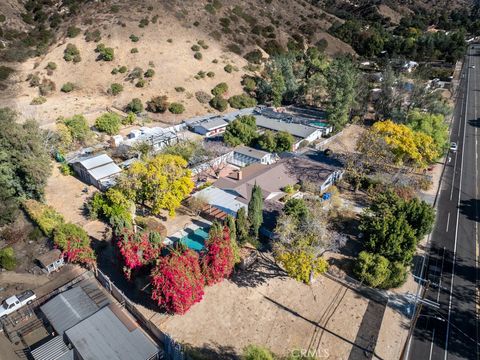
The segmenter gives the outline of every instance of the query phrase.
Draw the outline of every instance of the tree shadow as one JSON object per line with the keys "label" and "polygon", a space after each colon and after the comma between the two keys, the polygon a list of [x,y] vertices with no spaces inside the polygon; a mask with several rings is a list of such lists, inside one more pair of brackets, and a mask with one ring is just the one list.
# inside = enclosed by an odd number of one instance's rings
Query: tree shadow
{"label": "tree shadow", "polygon": [[236,270],[230,279],[235,284],[240,287],[256,287],[264,284],[274,278],[282,278],[280,279],[288,278],[288,274],[275,263],[272,257],[260,252],[258,255],[257,261],[247,269],[243,270]]}
{"label": "tree shadow", "polygon": [[182,346],[184,346],[187,359],[192,360],[208,360],[212,359],[227,360],[238,360],[242,358],[241,356],[236,353],[235,349],[231,346],[224,346],[216,344],[203,344],[203,346],[192,346],[187,344]]}
{"label": "tree shadow", "polygon": [[476,119],[468,120],[468,124],[471,126],[476,127],[480,127],[480,118],[478,118]]}
{"label": "tree shadow", "polygon": [[477,209],[480,209],[480,199],[472,199],[474,198],[467,200],[461,200],[459,208],[461,213],[467,217],[467,219],[477,222],[480,221],[480,211],[477,211]]}
{"label": "tree shadow", "polygon": [[[375,343],[372,350],[372,346],[365,347],[362,340],[362,344],[357,344],[357,343],[346,338],[312,320],[305,317],[296,311],[284,305],[269,297],[264,295],[263,297],[275,305],[279,308],[289,313],[294,316],[303,320],[309,323],[315,327],[322,330],[324,332],[329,334],[342,341],[352,345],[354,349],[358,348],[359,351],[367,354],[366,358],[371,358],[374,356],[378,359],[382,360],[383,359],[374,352]],[[382,308],[376,306],[376,310],[370,313],[376,313],[375,317],[380,315],[377,310]],[[383,318],[383,312],[382,315]]]}
{"label": "tree shadow", "polygon": [[125,278],[121,264],[115,252],[113,245],[109,242],[92,239],[92,246],[96,251],[98,269],[109,278],[112,283],[130,300],[151,310],[161,312],[161,310],[155,302],[151,299],[151,295],[149,291],[149,279],[150,267],[146,266],[139,272],[132,275],[132,279],[129,281]]}

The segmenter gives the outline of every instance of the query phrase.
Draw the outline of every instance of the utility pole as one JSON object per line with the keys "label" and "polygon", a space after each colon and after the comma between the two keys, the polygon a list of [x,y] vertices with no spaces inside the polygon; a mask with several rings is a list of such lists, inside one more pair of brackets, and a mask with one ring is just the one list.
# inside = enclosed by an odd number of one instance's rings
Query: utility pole
{"label": "utility pole", "polygon": [[407,338],[401,353],[399,360],[408,360],[407,358],[408,354],[407,349],[409,346],[410,340],[414,330],[416,326],[417,321],[419,317],[424,304],[429,304],[429,302],[425,300],[426,294],[426,293],[430,285],[430,281],[428,280],[421,280],[426,281],[426,285],[423,289],[421,299],[416,298],[418,299],[415,301],[419,302],[419,306],[417,306],[416,311],[412,319],[412,321]]}

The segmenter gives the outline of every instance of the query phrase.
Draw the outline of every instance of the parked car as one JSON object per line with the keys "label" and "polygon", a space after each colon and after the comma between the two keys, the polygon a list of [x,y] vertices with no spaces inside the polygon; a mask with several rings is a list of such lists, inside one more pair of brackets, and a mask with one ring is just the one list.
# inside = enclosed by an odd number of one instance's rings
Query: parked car
{"label": "parked car", "polygon": [[450,150],[454,152],[457,151],[458,148],[457,143],[453,142],[452,142],[450,146]]}
{"label": "parked car", "polygon": [[35,294],[32,290],[28,290],[20,294],[12,296],[4,300],[0,307],[0,318],[3,318],[12,313],[18,310],[24,306],[33,302],[36,298]]}

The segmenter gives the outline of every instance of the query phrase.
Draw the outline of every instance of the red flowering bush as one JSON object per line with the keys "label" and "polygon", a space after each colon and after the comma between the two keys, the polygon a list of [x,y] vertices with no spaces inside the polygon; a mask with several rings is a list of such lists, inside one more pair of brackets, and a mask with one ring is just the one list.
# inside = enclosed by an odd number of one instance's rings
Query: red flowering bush
{"label": "red flowering bush", "polygon": [[90,266],[94,266],[96,262],[96,258],[93,250],[90,245],[90,239],[87,233],[77,225],[69,223],[65,223],[58,226],[55,230],[53,239],[55,247],[59,248],[62,252],[62,256],[66,259],[67,262],[75,262]]}
{"label": "red flowering bush", "polygon": [[160,255],[162,246],[162,242],[153,240],[149,233],[134,234],[130,229],[123,229],[120,234],[117,234],[115,238],[116,243],[121,259],[124,264],[124,273],[127,279],[130,279],[132,271],[156,260]]}
{"label": "red flowering bush", "polygon": [[194,304],[203,298],[205,281],[200,269],[199,262],[199,257],[197,253],[191,250],[187,250],[182,253],[174,251],[167,256],[160,258],[151,275],[153,288],[152,295],[152,299],[156,301],[158,305],[170,313],[183,314]]}
{"label": "red flowering bush", "polygon": [[209,239],[206,244],[206,251],[202,259],[202,271],[205,277],[207,284],[210,285],[214,284],[228,277],[232,272],[235,262],[230,236],[229,228],[225,226],[220,232],[211,234]]}

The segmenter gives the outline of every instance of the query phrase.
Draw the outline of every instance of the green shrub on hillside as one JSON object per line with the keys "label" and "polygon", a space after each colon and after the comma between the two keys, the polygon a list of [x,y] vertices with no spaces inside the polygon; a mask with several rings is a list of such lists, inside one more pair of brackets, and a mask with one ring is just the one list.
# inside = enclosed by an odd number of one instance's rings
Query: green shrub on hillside
{"label": "green shrub on hillside", "polygon": [[240,109],[253,107],[257,105],[257,100],[245,94],[240,94],[242,95],[235,95],[231,97],[230,97],[228,101],[231,107],[236,109]]}
{"label": "green shrub on hillside", "polygon": [[89,42],[91,41],[95,42],[99,42],[101,39],[101,34],[99,30],[98,29],[93,31],[88,31],[88,30],[84,33],[85,35],[85,41]]}
{"label": "green shrub on hillside", "polygon": [[228,107],[228,102],[220,96],[216,96],[210,100],[210,106],[215,109],[222,112],[226,110]]}
{"label": "green shrub on hillside", "polygon": [[104,132],[108,134],[109,135],[114,135],[118,133],[120,129],[121,121],[121,117],[115,113],[111,113],[107,112],[98,117],[95,122],[95,126],[100,132]]}
{"label": "green shrub on hillside", "polygon": [[51,70],[52,70],[52,71],[57,69],[57,64],[54,62],[49,62],[46,67],[46,69]]}
{"label": "green shrub on hillside", "polygon": [[16,259],[14,249],[11,247],[6,247],[0,250],[0,267],[8,271],[11,271],[15,269],[16,265]]}
{"label": "green shrub on hillside", "polygon": [[128,70],[126,66],[122,66],[118,69],[119,73],[123,73],[122,74],[127,72]]}
{"label": "green shrub on hillside", "polygon": [[80,55],[80,53],[77,47],[73,44],[69,43],[64,51],[64,60],[68,62],[71,61],[75,62],[79,62],[81,60]]}
{"label": "green shrub on hillside", "polygon": [[132,33],[129,37],[132,42],[137,42],[139,41],[139,37],[133,34]]}
{"label": "green shrub on hillside", "polygon": [[68,93],[74,90],[75,87],[73,83],[69,82],[68,82],[64,84],[63,84],[61,88],[61,91],[67,93]]}
{"label": "green shrub on hillside", "polygon": [[185,108],[183,104],[179,103],[176,103],[174,102],[170,104],[169,108],[168,108],[171,113],[176,114],[182,114],[185,110]]}
{"label": "green shrub on hillside", "polygon": [[139,48],[132,48],[130,51],[130,53],[134,54],[139,52],[138,49]]}
{"label": "green shrub on hillside", "polygon": [[139,98],[135,98],[130,101],[130,103],[126,106],[126,110],[132,112],[136,114],[141,113],[144,109],[143,103],[142,102]]}
{"label": "green shrub on hillside", "polygon": [[109,92],[109,93],[115,96],[121,93],[123,90],[124,89],[122,84],[116,83],[111,84]]}
{"label": "green shrub on hillside", "polygon": [[224,82],[217,84],[211,91],[211,92],[214,96],[218,96],[223,95],[228,91],[228,85]]}
{"label": "green shrub on hillside", "polygon": [[191,46],[191,50],[195,52],[201,51],[199,50],[201,49],[199,45],[194,44],[194,45]]}
{"label": "green shrub on hillside", "polygon": [[147,78],[151,78],[155,75],[155,71],[154,70],[150,68],[150,69],[147,70],[144,74],[145,77]]}
{"label": "green shrub on hillside", "polygon": [[45,97],[41,96],[33,98],[30,104],[33,105],[39,105],[43,104],[48,100]]}
{"label": "green shrub on hillside", "polygon": [[81,29],[74,26],[69,26],[67,29],[67,37],[72,38],[74,38],[80,34],[81,30]]}
{"label": "green shrub on hillside", "polygon": [[156,96],[151,99],[151,100],[147,101],[147,111],[149,111],[155,113],[163,113],[167,110],[169,105],[167,96],[163,95],[164,96]]}
{"label": "green shrub on hillside", "polygon": [[198,60],[201,60],[203,57],[201,53],[199,52],[195,52],[194,54],[194,58]]}

